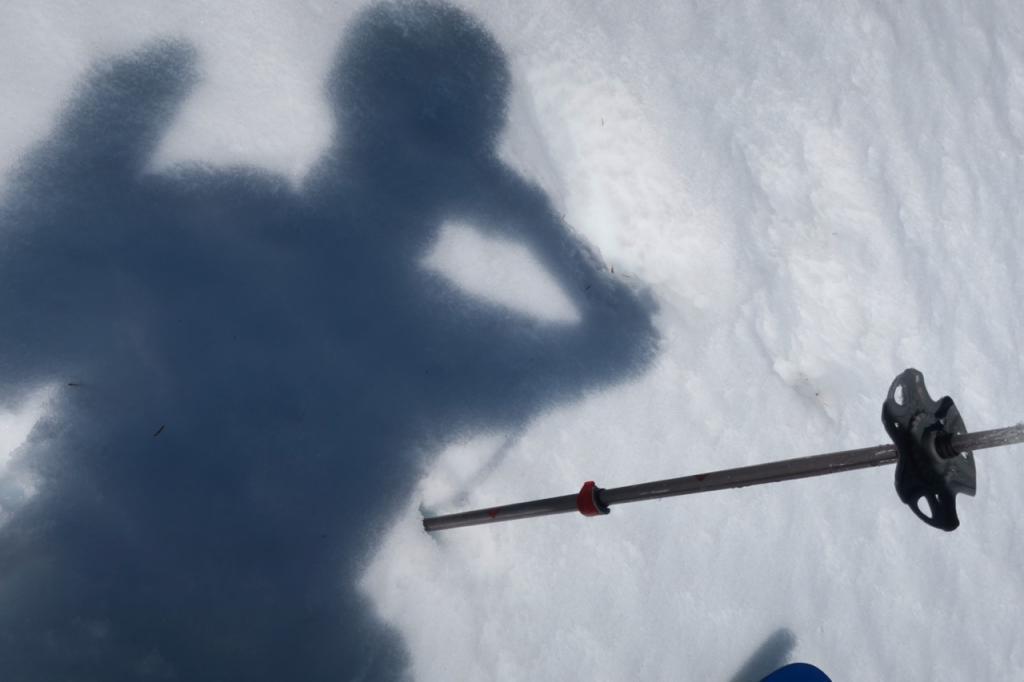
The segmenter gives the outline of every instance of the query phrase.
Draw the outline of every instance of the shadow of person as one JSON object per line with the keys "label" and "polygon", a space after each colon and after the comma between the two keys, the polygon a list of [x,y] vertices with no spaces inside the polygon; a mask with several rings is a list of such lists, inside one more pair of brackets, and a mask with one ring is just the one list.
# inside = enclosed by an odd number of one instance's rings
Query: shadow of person
{"label": "shadow of person", "polygon": [[[543,193],[496,159],[495,142],[504,122],[510,76],[500,49],[479,24],[459,10],[440,4],[386,4],[367,9],[351,26],[328,85],[339,133],[300,191],[258,169],[182,167],[158,174],[146,171],[154,150],[197,77],[191,48],[166,42],[96,68],[61,117],[56,133],[21,163],[0,216],[0,299],[6,326],[0,338],[0,390],[12,402],[43,384],[62,387],[52,416],[43,420],[17,455],[39,476],[39,491],[0,531],[0,670],[10,679],[178,677],[184,679],[395,679],[407,666],[399,640],[370,616],[352,588],[361,562],[389,516],[406,503],[423,454],[473,430],[521,426],[542,410],[640,370],[654,354],[653,307],[645,295],[620,282],[558,218]],[[576,323],[552,323],[471,297],[420,264],[442,225],[454,220],[526,245],[557,281],[579,314]]]}

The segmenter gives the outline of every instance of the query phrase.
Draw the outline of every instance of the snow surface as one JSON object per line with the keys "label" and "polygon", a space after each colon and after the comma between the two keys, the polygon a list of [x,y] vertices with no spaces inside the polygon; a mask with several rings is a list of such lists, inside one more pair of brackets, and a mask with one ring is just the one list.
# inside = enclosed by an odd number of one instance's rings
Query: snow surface
{"label": "snow surface", "polygon": [[[436,513],[572,492],[587,478],[607,487],[885,441],[879,406],[891,378],[908,365],[923,370],[932,393],[954,395],[970,429],[1001,426],[1021,420],[1021,244],[1024,147],[1024,6],[1010,2],[921,2],[880,3],[510,2],[459,3],[491,33],[507,60],[511,89],[500,159],[540,187],[564,222],[595,247],[622,286],[646,287],[655,299],[658,352],[638,375],[549,387],[556,403],[513,402],[523,419],[483,420],[490,404],[434,413],[431,403],[454,404],[452,395],[394,395],[403,411],[379,416],[391,426],[444,415],[419,457],[394,459],[419,479],[392,498],[389,523],[373,539],[353,577],[368,609],[400,634],[414,679],[752,679],[786,657],[814,662],[837,679],[1024,679],[1024,645],[1017,634],[1024,597],[1020,447],[979,453],[979,496],[960,500],[962,529],[947,535],[925,527],[897,501],[887,469],[620,507],[600,520],[563,516],[427,535],[420,528],[421,511]],[[47,138],[90,66],[169,37],[193,46],[201,75],[145,165],[159,177],[172,177],[181,162],[265,168],[301,189],[336,133],[323,85],[361,3],[282,2],[146,4],[122,0],[102,3],[9,3],[0,8],[0,173],[11,179],[33,145]],[[551,268],[545,253],[458,221],[419,255],[423,267],[480,299],[570,327],[590,309],[557,272],[547,284],[517,274],[528,247],[539,268]],[[174,639],[132,642],[83,602],[64,618],[83,634],[52,639],[73,657],[138,656],[122,669],[164,676],[196,671],[174,659]],[[46,508],[3,493],[3,572],[18,570],[0,600],[21,605],[31,639],[35,602],[11,589],[35,569],[28,518],[46,520]],[[51,414],[21,448],[0,461],[3,490],[31,467],[68,405],[42,402],[39,386],[15,382],[5,414]],[[300,529],[314,519],[292,496],[270,496],[264,522]],[[381,394],[405,385],[399,364],[377,369]],[[27,436],[25,418],[0,421],[7,449]],[[300,374],[288,395],[302,396],[302,381],[327,394],[314,375]],[[39,671],[33,647],[9,671]],[[139,547],[102,544],[113,564]],[[143,357],[157,342],[140,333],[129,348]],[[333,436],[323,428],[300,445],[314,451]],[[5,224],[0,248],[24,238]],[[67,382],[64,366],[55,365],[48,382]],[[116,523],[118,507],[90,519]],[[291,406],[263,405],[276,420]],[[389,404],[371,395],[365,402],[377,411]],[[504,286],[487,291],[490,269]]]}

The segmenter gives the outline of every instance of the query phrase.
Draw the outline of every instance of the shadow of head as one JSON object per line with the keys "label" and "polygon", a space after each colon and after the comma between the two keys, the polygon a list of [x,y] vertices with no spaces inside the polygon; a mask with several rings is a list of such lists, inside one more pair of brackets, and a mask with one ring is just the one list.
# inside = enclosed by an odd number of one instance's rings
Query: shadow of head
{"label": "shadow of head", "polygon": [[436,153],[477,153],[489,151],[504,122],[510,75],[499,46],[474,18],[453,7],[437,3],[383,3],[364,12],[351,27],[326,86],[347,145],[375,145],[383,154],[408,154],[408,144],[418,148],[427,146]]}

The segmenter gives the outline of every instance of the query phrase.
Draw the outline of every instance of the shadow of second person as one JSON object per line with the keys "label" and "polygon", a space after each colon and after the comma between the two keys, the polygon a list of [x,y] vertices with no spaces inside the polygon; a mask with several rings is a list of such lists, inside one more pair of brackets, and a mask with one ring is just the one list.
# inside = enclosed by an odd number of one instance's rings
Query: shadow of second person
{"label": "shadow of second person", "polygon": [[[176,677],[187,679],[392,679],[405,664],[395,636],[375,625],[351,587],[382,522],[404,501],[422,464],[418,459],[457,435],[482,429],[519,427],[544,409],[640,371],[655,352],[649,297],[620,281],[557,216],[543,193],[500,162],[494,148],[504,122],[510,77],[504,57],[491,36],[469,15],[441,3],[396,3],[370,7],[350,27],[327,88],[339,125],[334,141],[300,191],[259,170],[182,168],[153,176],[144,167],[194,77],[189,49],[165,44],[98,69],[66,112],[58,132],[23,164],[15,200],[2,214],[9,239],[0,255],[0,301],[15,324],[0,340],[1,387],[12,396],[48,381],[74,385],[22,452],[41,474],[40,492],[0,530],[0,657],[13,679]],[[554,323],[473,298],[420,264],[442,225],[454,221],[527,246],[575,306],[578,322]]]}
{"label": "shadow of second person", "polygon": [[[495,147],[505,120],[510,76],[499,47],[478,23],[457,9],[437,4],[385,4],[363,14],[351,31],[327,86],[339,126],[335,140],[304,189],[303,205],[312,211],[307,225],[318,225],[311,237],[321,245],[330,240],[336,248],[318,251],[335,264],[347,292],[344,314],[333,317],[336,333],[349,339],[356,335],[373,348],[361,349],[359,355],[388,357],[386,365],[397,366],[412,399],[430,419],[413,429],[417,442],[432,431],[451,433],[453,422],[475,426],[514,425],[554,401],[578,396],[589,386],[609,383],[641,368],[653,352],[652,304],[645,294],[612,275],[596,254],[561,221],[542,192],[498,160]],[[469,224],[484,234],[525,245],[552,277],[578,313],[578,324],[558,324],[474,300],[419,265],[444,223]]]}

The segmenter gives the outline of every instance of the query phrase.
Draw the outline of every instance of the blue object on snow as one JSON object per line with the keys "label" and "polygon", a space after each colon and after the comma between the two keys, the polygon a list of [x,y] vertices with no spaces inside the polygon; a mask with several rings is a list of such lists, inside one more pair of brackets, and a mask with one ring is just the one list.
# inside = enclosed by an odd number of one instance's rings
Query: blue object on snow
{"label": "blue object on snow", "polygon": [[792,663],[777,670],[763,679],[762,682],[831,682],[830,678],[822,671],[815,666],[805,663]]}

